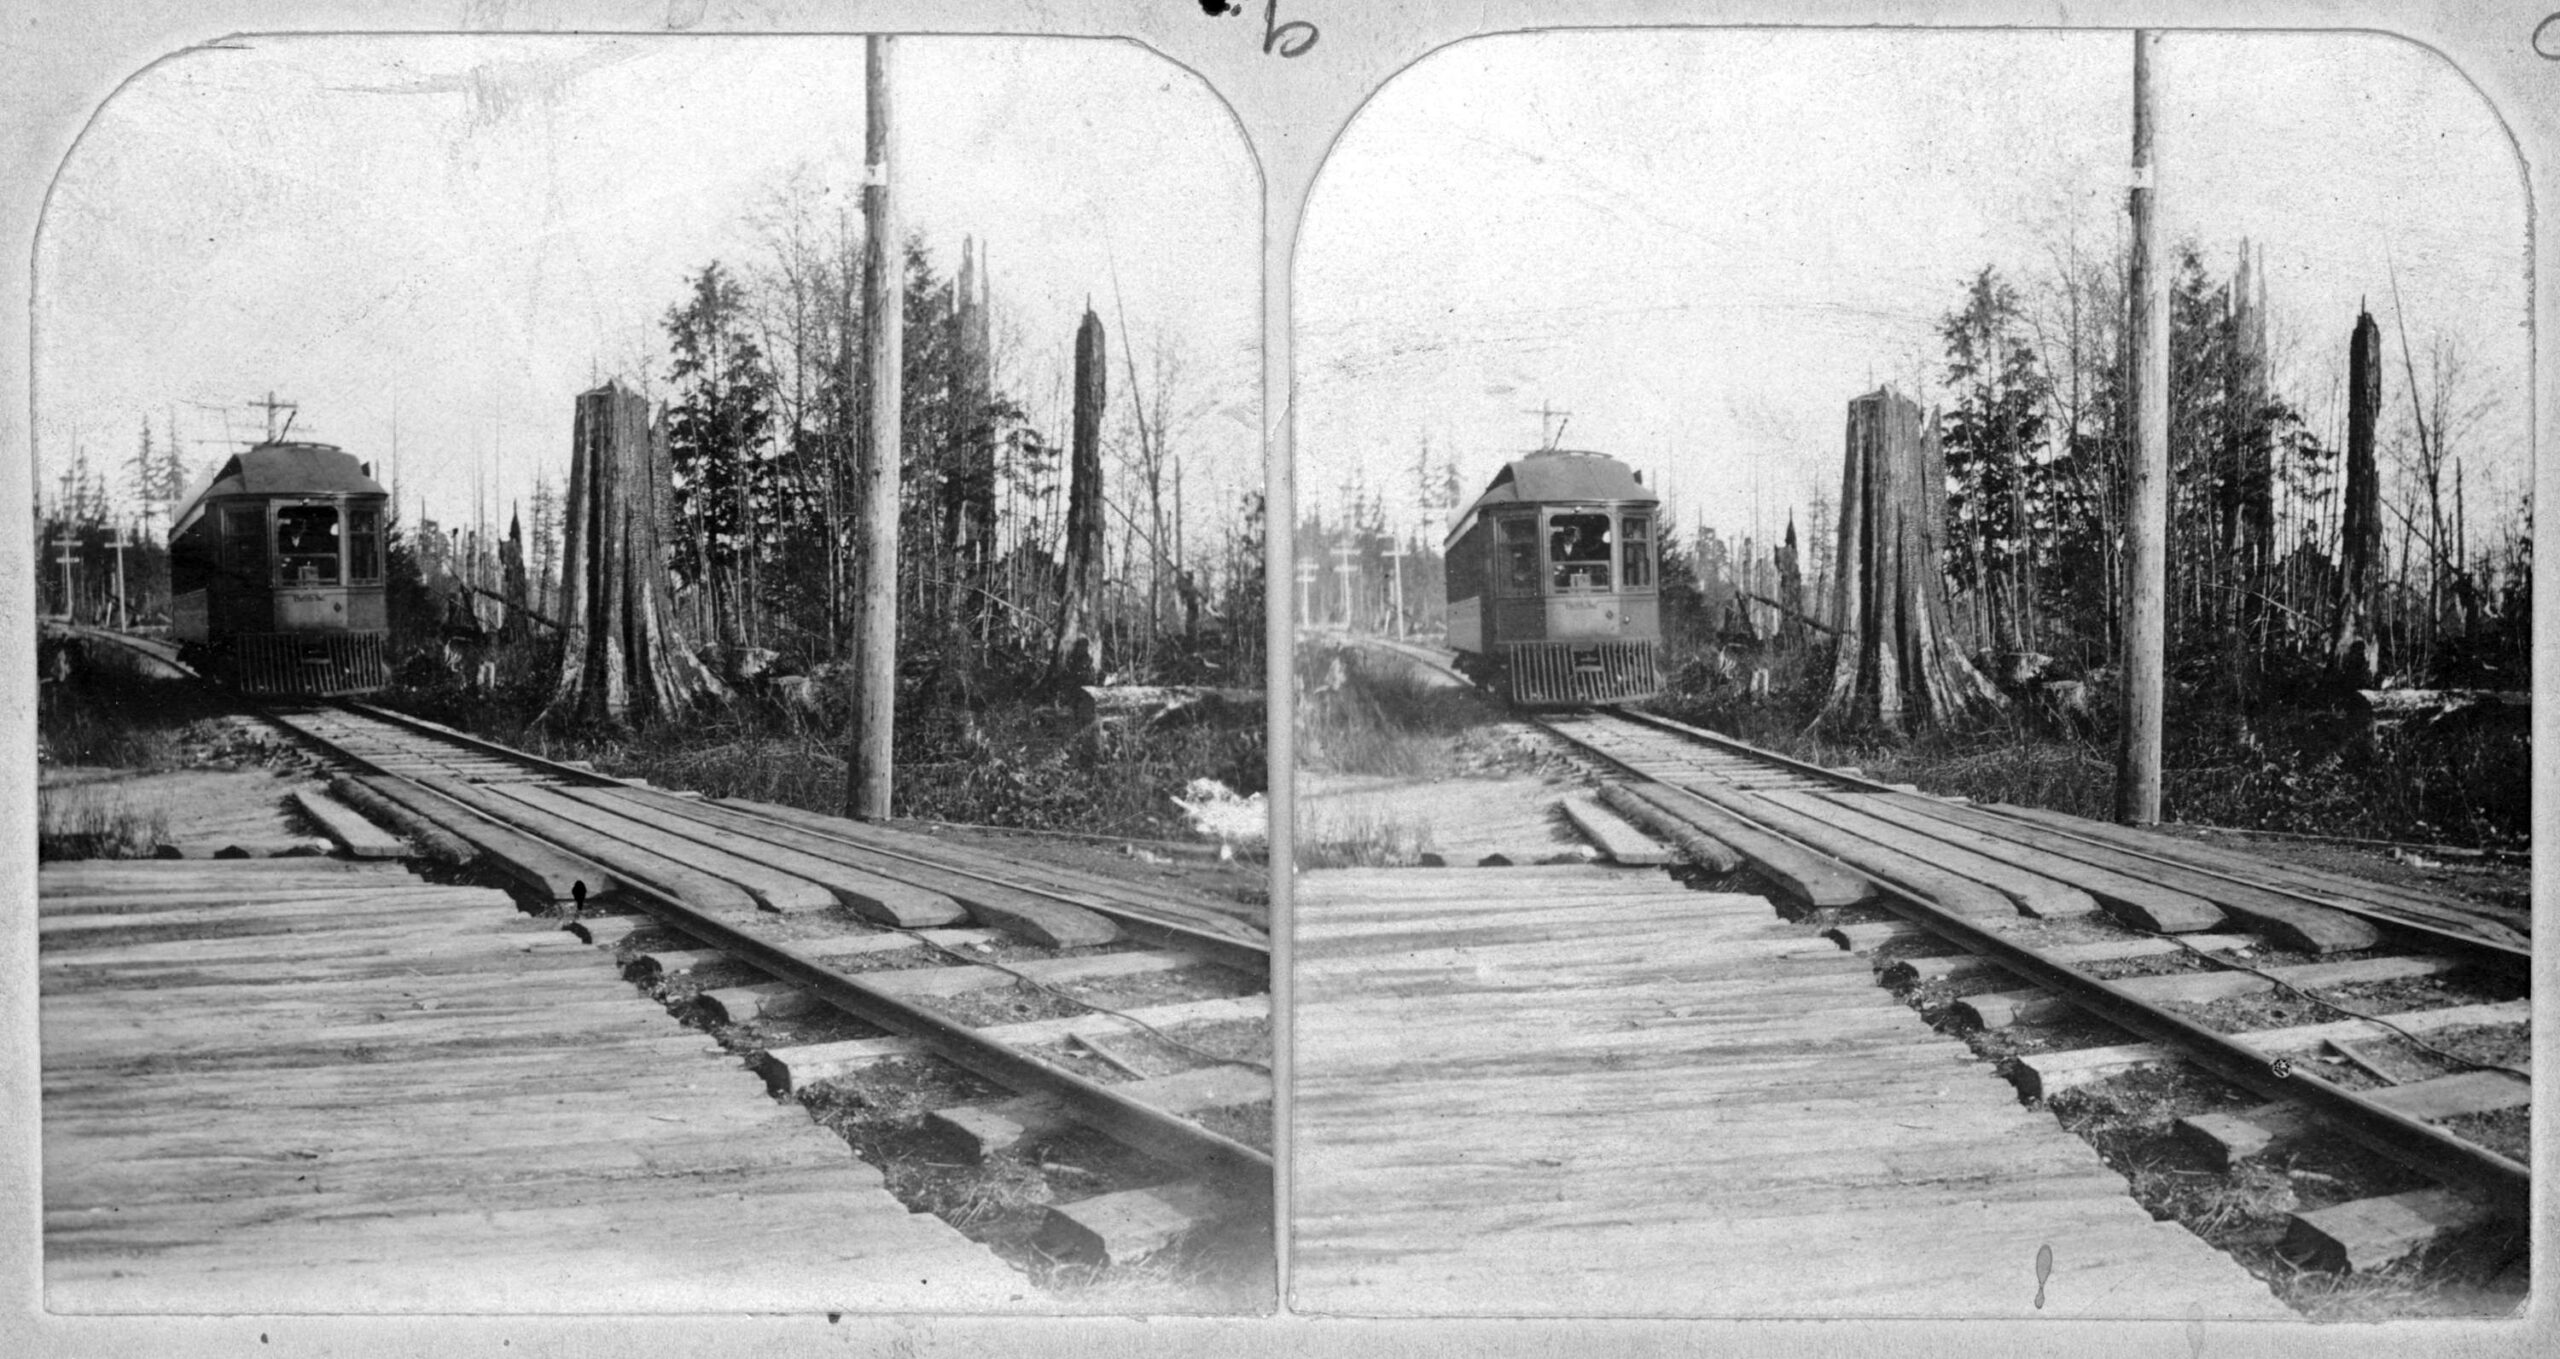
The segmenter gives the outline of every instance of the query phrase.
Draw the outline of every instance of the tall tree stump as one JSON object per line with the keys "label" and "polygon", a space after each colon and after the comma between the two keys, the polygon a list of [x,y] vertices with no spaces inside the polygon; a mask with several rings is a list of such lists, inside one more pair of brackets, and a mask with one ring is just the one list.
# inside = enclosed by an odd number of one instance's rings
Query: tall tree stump
{"label": "tall tree stump", "polygon": [[1104,514],[1099,432],[1106,398],[1107,355],[1103,325],[1088,306],[1076,334],[1068,500],[1057,642],[1051,665],[1052,680],[1073,685],[1093,683],[1101,666],[1095,634],[1097,609],[1102,590]]}
{"label": "tall tree stump", "polygon": [[2339,574],[2330,645],[2333,670],[2351,685],[2371,686],[2380,670],[2377,645],[2369,630],[2369,614],[2384,542],[2374,433],[2380,404],[2380,355],[2378,326],[2369,313],[2361,310],[2351,333],[2348,388],[2349,412]]}
{"label": "tall tree stump", "polygon": [[646,399],[611,382],[576,398],[570,488],[563,531],[566,542],[561,615],[564,643],[559,680],[542,720],[625,723],[640,715],[673,713],[702,700],[727,698],[727,689],[696,658],[672,606],[662,532],[671,519],[671,479],[662,425],[651,425]]}
{"label": "tall tree stump", "polygon": [[1957,722],[1969,712],[2005,707],[2001,693],[1964,657],[1950,630],[1945,570],[1940,551],[1945,515],[1945,474],[1935,430],[1924,430],[1918,405],[1887,387],[1849,402],[1832,620],[1838,644],[1830,693],[1819,723],[1836,729],[1870,726],[1898,734],[1913,724]]}

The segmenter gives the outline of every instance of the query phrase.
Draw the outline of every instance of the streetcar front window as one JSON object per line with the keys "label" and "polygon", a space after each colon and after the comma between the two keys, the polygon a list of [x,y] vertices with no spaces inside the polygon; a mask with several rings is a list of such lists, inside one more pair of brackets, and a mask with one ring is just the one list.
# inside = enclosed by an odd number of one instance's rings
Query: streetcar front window
{"label": "streetcar front window", "polygon": [[265,514],[262,506],[226,506],[221,509],[222,558],[234,573],[262,582],[266,576]]}
{"label": "streetcar front window", "polygon": [[1628,516],[1621,519],[1622,563],[1622,577],[1625,588],[1633,589],[1647,587],[1653,583],[1651,525],[1648,517]]}
{"label": "streetcar front window", "polygon": [[287,585],[339,584],[341,580],[340,524],[338,510],[333,506],[286,506],[276,512],[276,555],[280,582]]}
{"label": "streetcar front window", "polygon": [[1510,517],[1495,520],[1499,540],[1505,593],[1535,595],[1539,587],[1538,523],[1531,517]]}
{"label": "streetcar front window", "polygon": [[383,572],[380,549],[379,510],[359,509],[350,512],[348,546],[349,578],[351,582],[372,582],[381,579]]}
{"label": "streetcar front window", "polygon": [[1611,587],[1612,537],[1610,516],[1604,513],[1554,514],[1549,521],[1549,556],[1554,587],[1559,590],[1582,591],[1608,591]]}

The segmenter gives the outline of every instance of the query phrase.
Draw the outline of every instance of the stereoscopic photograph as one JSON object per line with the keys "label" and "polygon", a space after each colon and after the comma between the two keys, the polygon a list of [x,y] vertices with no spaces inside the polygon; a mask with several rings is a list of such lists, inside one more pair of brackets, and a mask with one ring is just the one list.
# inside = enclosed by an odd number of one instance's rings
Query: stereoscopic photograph
{"label": "stereoscopic photograph", "polygon": [[1348,124],[1311,189],[1295,264],[1297,685],[1290,1306],[1366,1315],[2373,1319],[2519,1315],[2529,1275],[2531,442],[2527,192],[2518,151],[2489,102],[2437,53],[2390,36],[2168,32],[1661,31],[1495,35],[1442,49],[1390,79]]}
{"label": "stereoscopic photograph", "polygon": [[1258,174],[1235,118],[1200,78],[1130,42],[1054,39],[481,36],[242,37],[168,54],[104,102],[52,184],[34,256],[35,689],[44,1308],[57,1313],[1267,1312],[1274,1299]]}
{"label": "stereoscopic photograph", "polygon": [[0,402],[29,515],[9,569],[19,948],[8,963],[20,1332],[38,1353],[267,1352],[1385,1353],[2014,1347],[2164,1352],[2532,1348],[2536,378],[2534,183],[2558,126],[2518,82],[2560,72],[2560,18],[2494,43],[2438,10],[2322,17],[2325,32],[2132,26],[2155,17],[1855,10],[1775,21],[1738,1],[916,5],[225,5],[183,19],[16,0],[0,48],[21,259],[28,382]]}

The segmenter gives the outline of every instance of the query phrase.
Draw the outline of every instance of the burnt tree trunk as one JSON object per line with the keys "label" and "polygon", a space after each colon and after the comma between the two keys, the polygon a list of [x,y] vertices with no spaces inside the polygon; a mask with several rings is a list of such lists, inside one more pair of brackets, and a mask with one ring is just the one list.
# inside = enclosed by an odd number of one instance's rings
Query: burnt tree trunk
{"label": "burnt tree trunk", "polygon": [[1784,538],[1776,557],[1778,623],[1777,632],[1782,643],[1792,648],[1804,645],[1805,629],[1802,622],[1803,590],[1798,538],[1792,513],[1790,513]]}
{"label": "burnt tree trunk", "polygon": [[1093,637],[1094,613],[1101,587],[1104,514],[1099,436],[1106,395],[1106,351],[1103,327],[1096,314],[1087,309],[1076,337],[1069,495],[1057,646],[1050,669],[1070,684],[1091,683],[1099,668],[1098,646]]}
{"label": "burnt tree trunk", "polygon": [[2218,564],[2226,584],[2217,606],[2226,649],[2226,670],[2236,703],[2247,708],[2258,691],[2271,585],[2268,579],[2274,529],[2272,432],[2266,419],[2268,394],[2262,270],[2254,267],[2251,247],[2244,238],[2230,299],[2231,341],[2225,380],[2228,458],[2221,489]]}
{"label": "burnt tree trunk", "polygon": [[693,655],[672,610],[660,528],[669,513],[669,472],[661,428],[649,424],[646,399],[610,383],[577,398],[567,522],[562,614],[564,645],[559,679],[544,721],[578,720],[622,724],[639,715],[673,713],[705,698],[725,698],[726,690]]}
{"label": "burnt tree trunk", "polygon": [[2333,668],[2344,678],[2360,685],[2370,684],[2380,668],[2376,641],[2368,634],[2371,597],[2382,553],[2382,528],[2375,446],[2375,426],[2380,404],[2379,327],[2369,313],[2360,312],[2351,336],[2346,483],[2341,513],[2339,582],[2330,648]]}
{"label": "burnt tree trunk", "polygon": [[967,442],[954,541],[957,558],[966,563],[970,579],[979,585],[992,559],[997,517],[995,431],[987,416],[992,389],[988,286],[984,252],[976,250],[974,241],[964,238],[964,254],[955,292],[953,327],[962,399],[963,437]]}
{"label": "burnt tree trunk", "polygon": [[1972,711],[2004,705],[1998,690],[1966,659],[1951,632],[1939,538],[1944,520],[1944,471],[1934,430],[1924,432],[1918,405],[1887,388],[1849,404],[1833,622],[1838,644],[1830,693],[1819,723],[1837,728],[1872,726],[1896,734],[1915,724],[1954,722]]}
{"label": "burnt tree trunk", "polygon": [[528,632],[528,622],[531,615],[528,580],[525,564],[520,517],[511,514],[508,533],[500,545],[501,579],[505,612],[501,633],[503,639],[511,642],[521,640]]}

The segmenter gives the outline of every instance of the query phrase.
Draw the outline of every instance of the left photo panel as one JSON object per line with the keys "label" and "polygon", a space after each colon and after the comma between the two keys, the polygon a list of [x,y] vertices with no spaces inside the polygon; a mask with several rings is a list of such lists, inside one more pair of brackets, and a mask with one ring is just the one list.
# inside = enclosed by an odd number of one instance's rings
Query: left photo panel
{"label": "left photo panel", "polygon": [[1057,38],[378,37],[245,38],[168,55],[104,102],[51,187],[35,256],[34,401],[44,1306],[55,1313],[1264,1312],[1274,1306],[1259,173],[1236,120],[1207,84],[1134,44]]}

